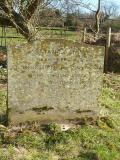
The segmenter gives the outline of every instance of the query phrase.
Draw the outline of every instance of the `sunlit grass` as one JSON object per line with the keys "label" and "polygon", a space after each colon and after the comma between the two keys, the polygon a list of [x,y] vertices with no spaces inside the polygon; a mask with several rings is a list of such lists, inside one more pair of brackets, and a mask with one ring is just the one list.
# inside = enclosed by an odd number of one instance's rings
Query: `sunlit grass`
{"label": "sunlit grass", "polygon": [[[37,30],[40,36],[40,38],[42,37],[51,38],[49,37],[54,38],[64,38],[64,39],[76,41],[77,39],[80,43],[81,41],[81,36],[78,32],[74,31],[65,31],[64,29],[60,28],[53,28],[39,27],[41,28],[37,28]],[[6,38],[1,38],[0,40],[0,44],[2,44],[2,46],[8,45],[6,46],[8,46],[20,44],[27,41],[25,39],[21,34],[17,33],[17,32],[15,28],[6,28],[6,35],[3,35],[4,36],[6,36]],[[2,29],[0,26],[0,37],[2,37],[2,33]],[[15,37],[17,38],[14,38]]]}

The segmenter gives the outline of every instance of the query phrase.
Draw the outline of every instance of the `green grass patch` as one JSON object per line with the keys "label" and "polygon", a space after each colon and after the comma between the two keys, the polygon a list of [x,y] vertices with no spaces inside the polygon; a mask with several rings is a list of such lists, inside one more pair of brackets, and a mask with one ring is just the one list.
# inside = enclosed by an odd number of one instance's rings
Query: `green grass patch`
{"label": "green grass patch", "polygon": [[6,109],[6,100],[7,94],[5,90],[1,91],[0,89],[0,113],[5,113]]}
{"label": "green grass patch", "polygon": [[[7,148],[6,152],[3,153],[0,158],[8,152],[11,157],[15,155],[17,149],[24,148],[24,149],[27,153],[24,158],[26,159],[31,156],[33,158],[37,160],[39,158],[43,159],[45,158],[48,160],[52,160],[52,159],[55,155],[59,157],[60,157],[61,160],[72,160],[74,159],[97,160],[97,158],[101,160],[119,160],[120,152],[119,154],[120,148],[120,136],[119,132],[109,128],[103,128],[105,129],[95,126],[84,126],[80,128],[80,127],[64,132],[55,129],[55,124],[50,124],[49,127],[50,127],[50,131],[46,132],[40,129],[36,130],[36,131],[24,129],[25,130],[20,133],[13,133],[13,132],[8,135],[6,135],[6,141],[4,141],[5,145],[6,143],[8,148]],[[10,145],[13,150],[15,150],[14,152],[9,151],[9,147]],[[47,126],[47,131],[48,131],[48,127]],[[8,142],[8,138],[9,136],[9,140]],[[32,151],[31,153],[29,152]],[[16,159],[17,160],[17,156]]]}
{"label": "green grass patch", "polygon": [[[78,40],[78,38],[80,42],[81,36],[80,34],[77,34],[77,32],[68,30],[66,31],[62,28],[52,28],[44,27],[40,27],[38,28],[37,29],[38,33],[40,34],[43,39],[43,37],[46,38],[50,37],[53,38],[61,38],[69,40]],[[6,38],[2,38],[2,43],[3,47],[5,45],[5,41],[6,41],[6,45],[8,46],[13,45],[17,45],[27,41],[25,39],[21,34],[17,33],[17,32],[15,28],[6,28],[6,35],[3,35],[7,37]],[[2,29],[0,26],[0,34],[2,37]],[[14,38],[15,37],[17,38]]]}

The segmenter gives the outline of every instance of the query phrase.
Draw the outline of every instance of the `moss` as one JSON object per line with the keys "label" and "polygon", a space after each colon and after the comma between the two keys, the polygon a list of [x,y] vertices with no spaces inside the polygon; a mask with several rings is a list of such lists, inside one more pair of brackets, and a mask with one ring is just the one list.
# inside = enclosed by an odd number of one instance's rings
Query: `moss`
{"label": "moss", "polygon": [[44,107],[35,107],[31,109],[34,111],[40,113],[44,111],[47,111],[55,109],[52,107],[46,106],[42,106]]}
{"label": "moss", "polygon": [[88,113],[93,111],[90,110],[82,110],[78,109],[77,111],[76,109],[76,113]]}
{"label": "moss", "polygon": [[27,75],[29,76],[27,77],[32,78],[33,75],[31,73]]}

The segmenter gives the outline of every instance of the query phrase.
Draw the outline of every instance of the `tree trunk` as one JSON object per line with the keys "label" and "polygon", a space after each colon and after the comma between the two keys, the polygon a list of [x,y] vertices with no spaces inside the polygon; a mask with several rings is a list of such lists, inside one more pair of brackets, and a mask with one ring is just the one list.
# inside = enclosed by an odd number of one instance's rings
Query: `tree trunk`
{"label": "tree trunk", "polygon": [[21,11],[19,7],[19,13],[14,10],[14,9],[8,1],[9,0],[1,0],[0,3],[0,7],[3,11],[5,16],[0,17],[0,23],[5,26],[6,25],[15,27],[19,33],[23,35],[28,41],[29,42],[35,40],[35,28],[34,30],[32,24],[28,23],[30,22],[30,19],[34,13],[37,8],[38,4],[41,2],[43,2],[43,0],[35,0],[31,1],[31,2],[28,7],[23,10],[21,14],[20,10]]}
{"label": "tree trunk", "polygon": [[13,14],[13,19],[12,17],[11,21],[13,25],[18,31],[18,32],[24,36],[28,41],[32,41],[33,37],[34,37],[34,33],[31,31],[33,31],[29,25],[28,22],[23,19],[24,18],[19,15],[21,14],[17,14],[15,11]]}
{"label": "tree trunk", "polygon": [[0,17],[0,24],[3,26],[11,26],[15,28],[16,28],[17,31],[22,35],[29,41],[33,41],[32,40],[34,37],[34,33],[32,28],[31,30],[32,26],[31,28],[32,25],[28,25],[30,24],[25,21],[24,20],[20,15],[14,12],[12,18],[10,18]]}
{"label": "tree trunk", "polygon": [[96,34],[98,34],[100,30],[100,10],[101,0],[98,0],[98,8],[95,15],[96,22],[95,26],[96,32]]}

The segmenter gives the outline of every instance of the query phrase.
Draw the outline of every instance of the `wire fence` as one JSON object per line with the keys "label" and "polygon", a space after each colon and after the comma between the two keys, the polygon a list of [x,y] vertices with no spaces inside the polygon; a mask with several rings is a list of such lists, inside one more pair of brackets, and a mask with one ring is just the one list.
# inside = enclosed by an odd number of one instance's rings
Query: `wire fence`
{"label": "wire fence", "polygon": [[24,38],[17,32],[15,28],[7,26],[8,27],[4,26],[0,26],[0,46],[3,47],[7,47],[8,45],[16,42],[16,43],[20,41],[20,40]]}

